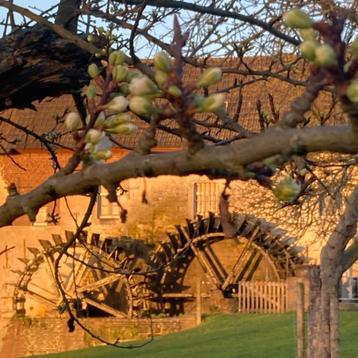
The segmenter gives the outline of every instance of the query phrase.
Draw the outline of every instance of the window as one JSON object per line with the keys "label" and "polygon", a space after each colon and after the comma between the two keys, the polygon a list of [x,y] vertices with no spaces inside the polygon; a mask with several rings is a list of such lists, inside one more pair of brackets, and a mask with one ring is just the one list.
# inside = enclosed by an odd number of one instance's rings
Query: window
{"label": "window", "polygon": [[40,208],[37,215],[36,214],[36,219],[33,225],[36,226],[45,226],[49,223],[47,223],[48,215],[48,211],[46,206],[44,206]]}
{"label": "window", "polygon": [[194,215],[201,215],[206,216],[208,212],[219,213],[219,203],[220,195],[224,187],[223,182],[215,181],[201,181],[194,184]]}
{"label": "window", "polygon": [[120,216],[120,209],[117,203],[113,203],[109,202],[108,197],[107,199],[108,191],[103,187],[101,187],[100,190],[98,198],[97,206],[98,210],[98,218],[101,219],[118,219]]}

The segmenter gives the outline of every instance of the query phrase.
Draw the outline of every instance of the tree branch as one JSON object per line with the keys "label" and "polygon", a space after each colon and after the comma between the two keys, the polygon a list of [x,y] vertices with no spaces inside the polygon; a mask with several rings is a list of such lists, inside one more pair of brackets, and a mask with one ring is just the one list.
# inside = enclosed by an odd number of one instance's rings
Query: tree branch
{"label": "tree branch", "polygon": [[34,219],[39,208],[55,199],[65,196],[86,194],[99,185],[118,185],[122,180],[139,177],[155,177],[163,175],[172,175],[183,176],[191,174],[207,175],[211,178],[223,178],[244,179],[245,174],[244,165],[281,153],[295,153],[328,151],[343,153],[358,153],[358,142],[349,125],[340,127],[328,127],[293,129],[272,128],[255,137],[223,146],[207,146],[191,156],[185,151],[152,154],[145,156],[130,154],[120,160],[106,164],[95,164],[81,171],[67,175],[55,175],[49,178],[39,186],[28,193],[20,195],[9,196],[6,201],[0,208],[0,227],[11,224],[14,219],[25,214]]}
{"label": "tree branch", "polygon": [[[207,7],[181,1],[169,0],[147,0],[146,5],[150,6],[167,8],[176,9],[180,9],[187,10],[203,14],[207,14],[239,20],[261,28],[269,32],[275,36],[291,44],[295,45],[299,45],[300,41],[289,36],[279,31],[270,24],[262,21],[252,16],[243,15],[235,12],[220,9],[213,6]],[[129,5],[139,5],[143,3],[143,0],[115,0],[115,2],[122,3]]]}

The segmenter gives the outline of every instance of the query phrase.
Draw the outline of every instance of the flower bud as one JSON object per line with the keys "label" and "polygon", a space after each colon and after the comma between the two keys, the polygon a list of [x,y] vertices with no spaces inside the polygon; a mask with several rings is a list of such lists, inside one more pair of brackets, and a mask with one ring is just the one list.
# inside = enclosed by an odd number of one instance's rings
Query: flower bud
{"label": "flower bud", "polygon": [[180,97],[182,94],[181,90],[176,86],[169,86],[168,91],[169,94],[174,97]]}
{"label": "flower bud", "polygon": [[92,99],[96,97],[97,91],[95,86],[93,85],[89,85],[86,90],[86,96],[88,99]]}
{"label": "flower bud", "polygon": [[92,144],[91,150],[94,151],[110,150],[112,147],[113,146],[111,141],[110,140],[107,136],[103,136],[103,137],[97,144],[93,145]]}
{"label": "flower bud", "polygon": [[160,87],[163,87],[164,85],[167,81],[169,77],[167,73],[159,70],[155,72],[155,80]]}
{"label": "flower bud", "polygon": [[86,142],[92,144],[96,144],[103,138],[105,134],[103,132],[96,129],[89,129],[85,137]]}
{"label": "flower bud", "polygon": [[197,87],[207,87],[211,85],[213,85],[220,81],[222,77],[222,72],[220,68],[216,67],[217,68],[211,68],[204,71],[199,78],[198,82],[197,83]]}
{"label": "flower bud", "polygon": [[132,119],[129,113],[127,112],[125,113],[119,113],[121,114],[111,116],[107,118],[104,124],[105,124],[106,129],[118,126],[118,125],[126,123],[131,122]]}
{"label": "flower bud", "polygon": [[78,113],[74,112],[69,112],[71,113],[68,113],[65,119],[65,127],[70,131],[75,131],[82,127],[82,124],[81,119]]}
{"label": "flower bud", "polygon": [[109,128],[106,130],[107,132],[113,134],[117,134],[128,135],[134,133],[138,128],[136,124],[128,122],[130,123],[124,123],[119,125],[115,127]]}
{"label": "flower bud", "polygon": [[88,73],[91,78],[93,78],[97,77],[100,73],[100,71],[97,65],[93,63],[88,66]]}
{"label": "flower bud", "polygon": [[304,58],[310,61],[312,61],[315,59],[316,53],[316,48],[320,46],[316,41],[312,40],[308,40],[303,42],[299,45],[299,48]]}
{"label": "flower bud", "polygon": [[146,76],[135,78],[130,82],[129,89],[132,95],[139,96],[147,95],[155,93],[158,89],[154,83]]}
{"label": "flower bud", "polygon": [[104,49],[100,49],[99,51],[95,53],[95,57],[98,58],[102,58],[106,56],[107,54],[106,50]]}
{"label": "flower bud", "polygon": [[106,119],[105,113],[102,111],[97,117],[95,124],[95,127],[101,127],[104,123]]}
{"label": "flower bud", "polygon": [[358,81],[356,80],[351,83],[347,90],[346,95],[352,103],[358,104]]}
{"label": "flower bud", "polygon": [[294,28],[302,29],[303,28],[308,28],[312,27],[312,21],[308,14],[307,14],[303,11],[299,9],[293,9],[293,10],[286,12],[283,16],[284,21],[287,27]]}
{"label": "flower bud", "polygon": [[102,150],[100,151],[94,151],[91,155],[92,159],[96,160],[97,161],[106,160],[112,157],[112,151],[110,150]]}
{"label": "flower bud", "polygon": [[114,98],[106,105],[106,109],[107,109],[114,112],[122,112],[126,110],[128,106],[128,99],[123,96],[118,96]]}
{"label": "flower bud", "polygon": [[276,184],[273,190],[273,192],[276,198],[280,201],[289,203],[294,201],[299,193],[300,193],[301,188],[300,184],[296,182],[293,178],[289,177],[287,177]]}
{"label": "flower bud", "polygon": [[121,65],[126,62],[127,58],[127,57],[124,52],[120,51],[113,51],[109,56],[108,60],[109,64],[113,65],[114,66]]}
{"label": "flower bud", "polygon": [[119,89],[120,93],[124,95],[124,96],[128,96],[130,94],[129,85],[128,83],[122,83],[119,85]]}
{"label": "flower bud", "polygon": [[199,106],[197,111],[200,112],[216,112],[223,107],[223,106],[225,99],[225,95],[220,93],[218,94],[213,94],[203,100],[201,104]]}
{"label": "flower bud", "polygon": [[126,66],[118,65],[114,67],[112,71],[112,78],[117,82],[121,82],[125,80],[127,76],[128,72],[128,68]]}
{"label": "flower bud", "polygon": [[156,69],[162,71],[166,73],[169,73],[172,65],[171,61],[168,55],[164,52],[160,52],[156,54],[154,58],[154,65]]}
{"label": "flower bud", "polygon": [[337,59],[336,54],[333,48],[327,44],[323,44],[323,45],[318,46],[315,51],[315,58],[314,60],[315,64],[321,67],[329,67],[334,65],[337,63]]}
{"label": "flower bud", "polygon": [[135,96],[130,99],[129,103],[129,107],[131,111],[139,115],[144,116],[148,116],[156,112],[156,109],[148,99],[144,97],[139,96]]}

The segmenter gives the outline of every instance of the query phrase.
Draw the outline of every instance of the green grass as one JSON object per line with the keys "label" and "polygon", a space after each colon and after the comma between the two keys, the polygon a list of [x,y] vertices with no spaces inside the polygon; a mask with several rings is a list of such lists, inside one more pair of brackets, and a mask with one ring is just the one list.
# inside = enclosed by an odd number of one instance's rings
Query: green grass
{"label": "green grass", "polygon": [[[46,355],[46,357],[67,358],[113,358],[117,357],[128,358],[220,358],[295,358],[295,345],[294,338],[295,326],[293,314],[271,315],[254,315],[240,314],[238,315],[219,315],[208,317],[200,327],[167,336],[155,338],[154,342],[140,349],[119,349],[107,347],[99,347],[53,355]],[[342,358],[354,358],[358,356],[358,311],[342,312],[342,322],[341,326],[342,336]]]}

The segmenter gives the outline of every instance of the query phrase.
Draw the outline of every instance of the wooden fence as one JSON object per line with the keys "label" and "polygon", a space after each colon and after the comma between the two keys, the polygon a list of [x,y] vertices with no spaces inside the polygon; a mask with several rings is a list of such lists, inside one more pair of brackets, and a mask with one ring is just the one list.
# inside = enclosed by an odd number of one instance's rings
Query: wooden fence
{"label": "wooden fence", "polygon": [[252,313],[279,313],[286,312],[287,308],[287,282],[276,282],[254,281],[251,282],[240,282],[238,285],[238,308],[239,312]]}

